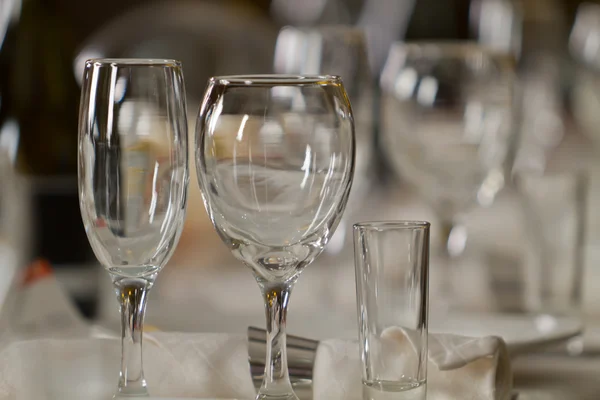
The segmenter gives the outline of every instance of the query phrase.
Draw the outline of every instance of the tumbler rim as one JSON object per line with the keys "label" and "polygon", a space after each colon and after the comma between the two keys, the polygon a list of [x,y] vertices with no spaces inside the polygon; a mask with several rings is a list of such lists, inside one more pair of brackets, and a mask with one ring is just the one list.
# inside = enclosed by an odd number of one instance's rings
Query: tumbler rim
{"label": "tumbler rim", "polygon": [[398,230],[400,229],[409,230],[425,230],[430,228],[431,224],[427,221],[409,220],[399,220],[395,221],[368,221],[356,223],[352,226],[355,231],[365,230],[370,231]]}

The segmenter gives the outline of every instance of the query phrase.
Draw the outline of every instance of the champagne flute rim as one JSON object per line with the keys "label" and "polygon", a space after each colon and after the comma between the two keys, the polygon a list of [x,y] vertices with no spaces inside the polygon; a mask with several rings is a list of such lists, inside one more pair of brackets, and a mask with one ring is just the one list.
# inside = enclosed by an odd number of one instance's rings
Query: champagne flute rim
{"label": "champagne flute rim", "polygon": [[177,60],[171,59],[149,58],[94,58],[86,60],[86,65],[120,67],[118,66],[127,67],[181,67],[181,62]]}
{"label": "champagne flute rim", "polygon": [[367,221],[353,224],[353,229],[356,231],[375,231],[396,230],[400,229],[407,230],[425,230],[429,229],[431,224],[427,221],[409,220],[393,220],[388,221]]}
{"label": "champagne flute rim", "polygon": [[335,85],[339,85],[343,82],[340,77],[336,75],[304,75],[282,74],[255,74],[251,75],[231,75],[215,76],[210,78],[210,82],[225,86],[312,86]]}

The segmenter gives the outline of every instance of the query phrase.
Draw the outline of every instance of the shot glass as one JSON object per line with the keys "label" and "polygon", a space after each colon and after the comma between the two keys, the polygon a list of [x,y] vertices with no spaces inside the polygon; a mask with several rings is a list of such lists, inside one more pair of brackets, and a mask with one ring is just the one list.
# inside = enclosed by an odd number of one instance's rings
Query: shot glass
{"label": "shot glass", "polygon": [[430,226],[429,222],[405,221],[359,223],[354,225],[354,241],[358,320],[359,324],[359,346],[362,363],[363,398],[367,400],[424,400],[426,396],[427,368],[428,280]]}

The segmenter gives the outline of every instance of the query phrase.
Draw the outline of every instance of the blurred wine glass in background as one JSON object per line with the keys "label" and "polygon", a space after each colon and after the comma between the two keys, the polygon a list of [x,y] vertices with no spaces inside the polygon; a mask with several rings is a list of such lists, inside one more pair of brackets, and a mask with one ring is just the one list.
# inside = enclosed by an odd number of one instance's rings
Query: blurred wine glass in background
{"label": "blurred wine glass in background", "polygon": [[[473,205],[489,203],[504,184],[506,162],[513,138],[512,97],[514,76],[513,63],[509,57],[498,55],[480,46],[470,43],[397,43],[392,48],[381,78],[382,99],[381,107],[383,151],[390,160],[396,172],[415,187],[423,199],[434,210],[441,228],[441,242],[431,268],[444,264],[448,267],[453,258],[460,256],[466,244],[466,231],[461,224],[461,215]],[[448,302],[452,297],[451,270],[436,270],[435,275],[444,277],[438,294]]]}
{"label": "blurred wine glass in background", "polygon": [[[255,73],[272,73],[273,50],[278,30],[271,21],[250,7],[246,7],[229,2],[219,2],[180,0],[170,1],[150,1],[133,8],[111,20],[88,38],[74,60],[75,76],[80,80],[86,59],[98,57],[165,58],[181,60],[186,69],[190,71],[186,76],[187,95],[189,104],[199,104],[208,79],[216,74]],[[195,115],[194,106],[190,112]]]}
{"label": "blurred wine glass in background", "polygon": [[360,207],[365,199],[373,180],[372,161],[374,149],[373,122],[373,82],[368,63],[366,41],[362,30],[351,26],[333,25],[308,28],[284,27],[279,33],[275,49],[274,67],[275,73],[303,75],[336,75],[341,77],[351,102],[355,120],[356,154],[355,168],[353,185],[345,215],[327,248],[326,252],[334,255],[342,251],[348,237],[351,241],[351,224],[346,223]]}

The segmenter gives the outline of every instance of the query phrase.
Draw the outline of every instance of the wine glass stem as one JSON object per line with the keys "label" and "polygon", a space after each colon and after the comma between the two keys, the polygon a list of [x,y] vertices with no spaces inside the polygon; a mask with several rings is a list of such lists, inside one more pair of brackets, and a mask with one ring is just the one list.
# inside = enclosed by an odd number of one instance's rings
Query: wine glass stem
{"label": "wine glass stem", "polygon": [[444,272],[444,276],[441,297],[445,299],[447,305],[451,306],[456,306],[455,302],[458,301],[457,294],[458,294],[454,279],[456,273],[457,263],[464,252],[467,238],[465,227],[460,222],[460,216],[455,216],[450,218],[440,218],[441,235],[441,256],[442,260],[445,265]]}
{"label": "wine glass stem", "polygon": [[298,399],[294,393],[289,378],[286,349],[286,333],[285,333],[287,309],[291,289],[291,285],[287,284],[275,285],[261,285],[261,289],[264,296],[267,327],[267,351],[264,376],[263,382],[257,396],[257,400],[267,399],[271,400],[288,399]]}
{"label": "wine glass stem", "polygon": [[450,219],[441,219],[440,222],[441,233],[440,238],[441,250],[443,258],[448,261],[451,257],[449,250],[449,244],[450,236],[454,227],[454,220]]}
{"label": "wine glass stem", "polygon": [[153,284],[152,280],[141,278],[115,278],[114,283],[121,313],[121,334],[122,352],[121,367],[118,391],[120,395],[131,396],[147,396],[146,382],[144,378],[142,359],[142,345],[143,325],[148,292]]}
{"label": "wine glass stem", "polygon": [[440,226],[441,230],[440,241],[441,258],[444,264],[444,266],[441,297],[445,300],[445,305],[450,306],[455,299],[453,280],[453,275],[455,272],[453,266],[453,258],[450,251],[450,238],[456,222],[453,219],[445,218],[440,219]]}

